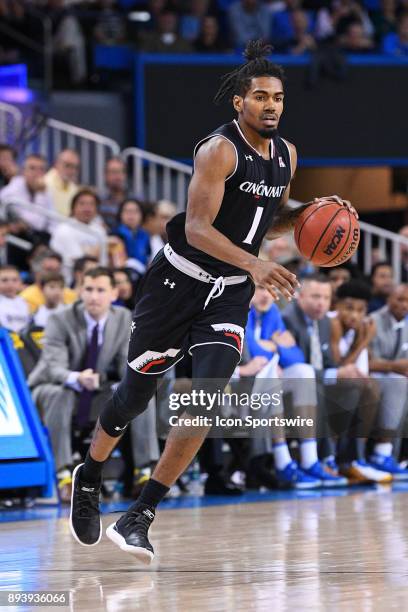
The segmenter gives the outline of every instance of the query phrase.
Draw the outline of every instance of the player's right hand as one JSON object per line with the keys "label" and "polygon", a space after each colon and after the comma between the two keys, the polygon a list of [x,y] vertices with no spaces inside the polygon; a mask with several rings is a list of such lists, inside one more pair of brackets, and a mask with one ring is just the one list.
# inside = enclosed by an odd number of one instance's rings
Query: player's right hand
{"label": "player's right hand", "polygon": [[255,283],[260,285],[267,289],[274,299],[275,300],[279,300],[279,292],[290,301],[294,295],[295,291],[300,285],[295,274],[292,273],[278,263],[257,259],[249,271]]}

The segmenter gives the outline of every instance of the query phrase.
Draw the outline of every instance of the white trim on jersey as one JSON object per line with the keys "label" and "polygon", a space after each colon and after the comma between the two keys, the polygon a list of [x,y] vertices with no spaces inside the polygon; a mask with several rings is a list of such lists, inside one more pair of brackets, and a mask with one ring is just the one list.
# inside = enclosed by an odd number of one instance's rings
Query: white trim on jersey
{"label": "white trim on jersey", "polygon": [[157,370],[154,372],[144,372],[139,369],[142,366],[146,365],[150,362],[145,359],[150,356],[152,362],[153,361],[161,357],[176,357],[180,353],[181,349],[175,349],[171,348],[166,351],[160,352],[148,350],[131,361],[127,361],[127,365],[133,370],[140,374],[145,375],[156,375],[161,374],[165,372],[173,367],[184,357],[184,353],[173,363],[165,369]]}
{"label": "white trim on jersey", "polygon": [[192,349],[198,346],[210,345],[215,344],[219,344],[224,345],[238,352],[241,358],[242,357],[240,352],[237,347],[236,347],[231,344],[225,342],[217,341],[208,341],[210,342],[197,343],[189,347],[188,352],[190,356],[192,356],[192,352],[191,354]]}
{"label": "white trim on jersey", "polygon": [[202,139],[195,145],[193,153],[193,167],[195,170],[195,159],[198,147],[205,142],[216,136],[221,137],[228,141],[234,147],[236,159],[234,171],[226,177],[225,182],[232,178],[236,172],[238,167],[238,152],[234,143],[227,137],[222,134],[218,133],[214,133]]}
{"label": "white trim on jersey", "polygon": [[292,163],[290,148],[288,143],[284,138],[280,137],[281,139],[285,144],[288,150],[289,158],[290,167],[291,179],[293,178]]}
{"label": "white trim on jersey", "polygon": [[[245,142],[258,156],[262,157],[261,153],[258,152],[248,141],[242,131],[237,120],[235,118],[233,121],[240,135]],[[270,161],[274,158],[275,150],[274,144],[272,138],[270,141],[270,146],[271,150],[270,152],[271,156],[271,160],[267,160],[265,161]]]}

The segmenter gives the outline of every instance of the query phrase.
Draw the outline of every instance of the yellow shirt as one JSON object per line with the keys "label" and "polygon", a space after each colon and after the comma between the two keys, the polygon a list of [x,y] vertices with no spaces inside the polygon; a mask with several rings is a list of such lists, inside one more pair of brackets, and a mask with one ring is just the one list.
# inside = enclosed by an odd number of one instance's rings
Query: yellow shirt
{"label": "yellow shirt", "polygon": [[46,174],[44,178],[53,202],[55,211],[65,216],[70,216],[72,199],[79,189],[79,186],[72,182],[64,183],[61,179],[56,169],[52,167]]}
{"label": "yellow shirt", "polygon": [[[22,291],[20,295],[27,303],[29,307],[31,315],[42,305],[45,304],[45,301],[43,293],[40,287],[39,288],[36,284],[32,284]],[[63,291],[63,303],[66,305],[71,304],[76,301],[78,297],[77,293],[73,290],[67,287],[65,287]]]}

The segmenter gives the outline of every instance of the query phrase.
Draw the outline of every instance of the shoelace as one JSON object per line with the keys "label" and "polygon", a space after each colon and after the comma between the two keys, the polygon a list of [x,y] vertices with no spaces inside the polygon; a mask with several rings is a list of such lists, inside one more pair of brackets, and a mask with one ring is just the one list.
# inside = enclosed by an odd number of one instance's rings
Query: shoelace
{"label": "shoelace", "polygon": [[92,492],[86,491],[82,491],[79,487],[79,493],[77,494],[76,505],[76,513],[79,517],[84,518],[90,518],[94,514],[99,514],[99,488]]}
{"label": "shoelace", "polygon": [[145,536],[149,528],[153,519],[149,519],[149,517],[144,514],[142,510],[131,510],[127,512],[125,526],[128,527],[132,526],[137,527],[137,531],[141,531]]}
{"label": "shoelace", "polygon": [[204,311],[211,299],[213,299],[219,297],[223,292],[225,288],[225,281],[224,277],[220,276],[220,277],[216,278],[214,282],[214,285],[208,295],[204,306]]}

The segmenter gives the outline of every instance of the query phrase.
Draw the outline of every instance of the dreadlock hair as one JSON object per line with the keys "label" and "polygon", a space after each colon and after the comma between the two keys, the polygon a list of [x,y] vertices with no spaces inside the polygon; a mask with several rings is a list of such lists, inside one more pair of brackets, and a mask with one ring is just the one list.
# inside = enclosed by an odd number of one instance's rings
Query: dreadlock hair
{"label": "dreadlock hair", "polygon": [[247,61],[242,65],[231,72],[222,77],[222,83],[214,98],[214,103],[219,104],[225,99],[231,100],[235,94],[244,97],[250,86],[251,79],[256,77],[265,76],[274,77],[284,82],[285,76],[282,67],[269,61],[266,57],[272,53],[272,46],[259,39],[257,40],[249,41],[243,54]]}

